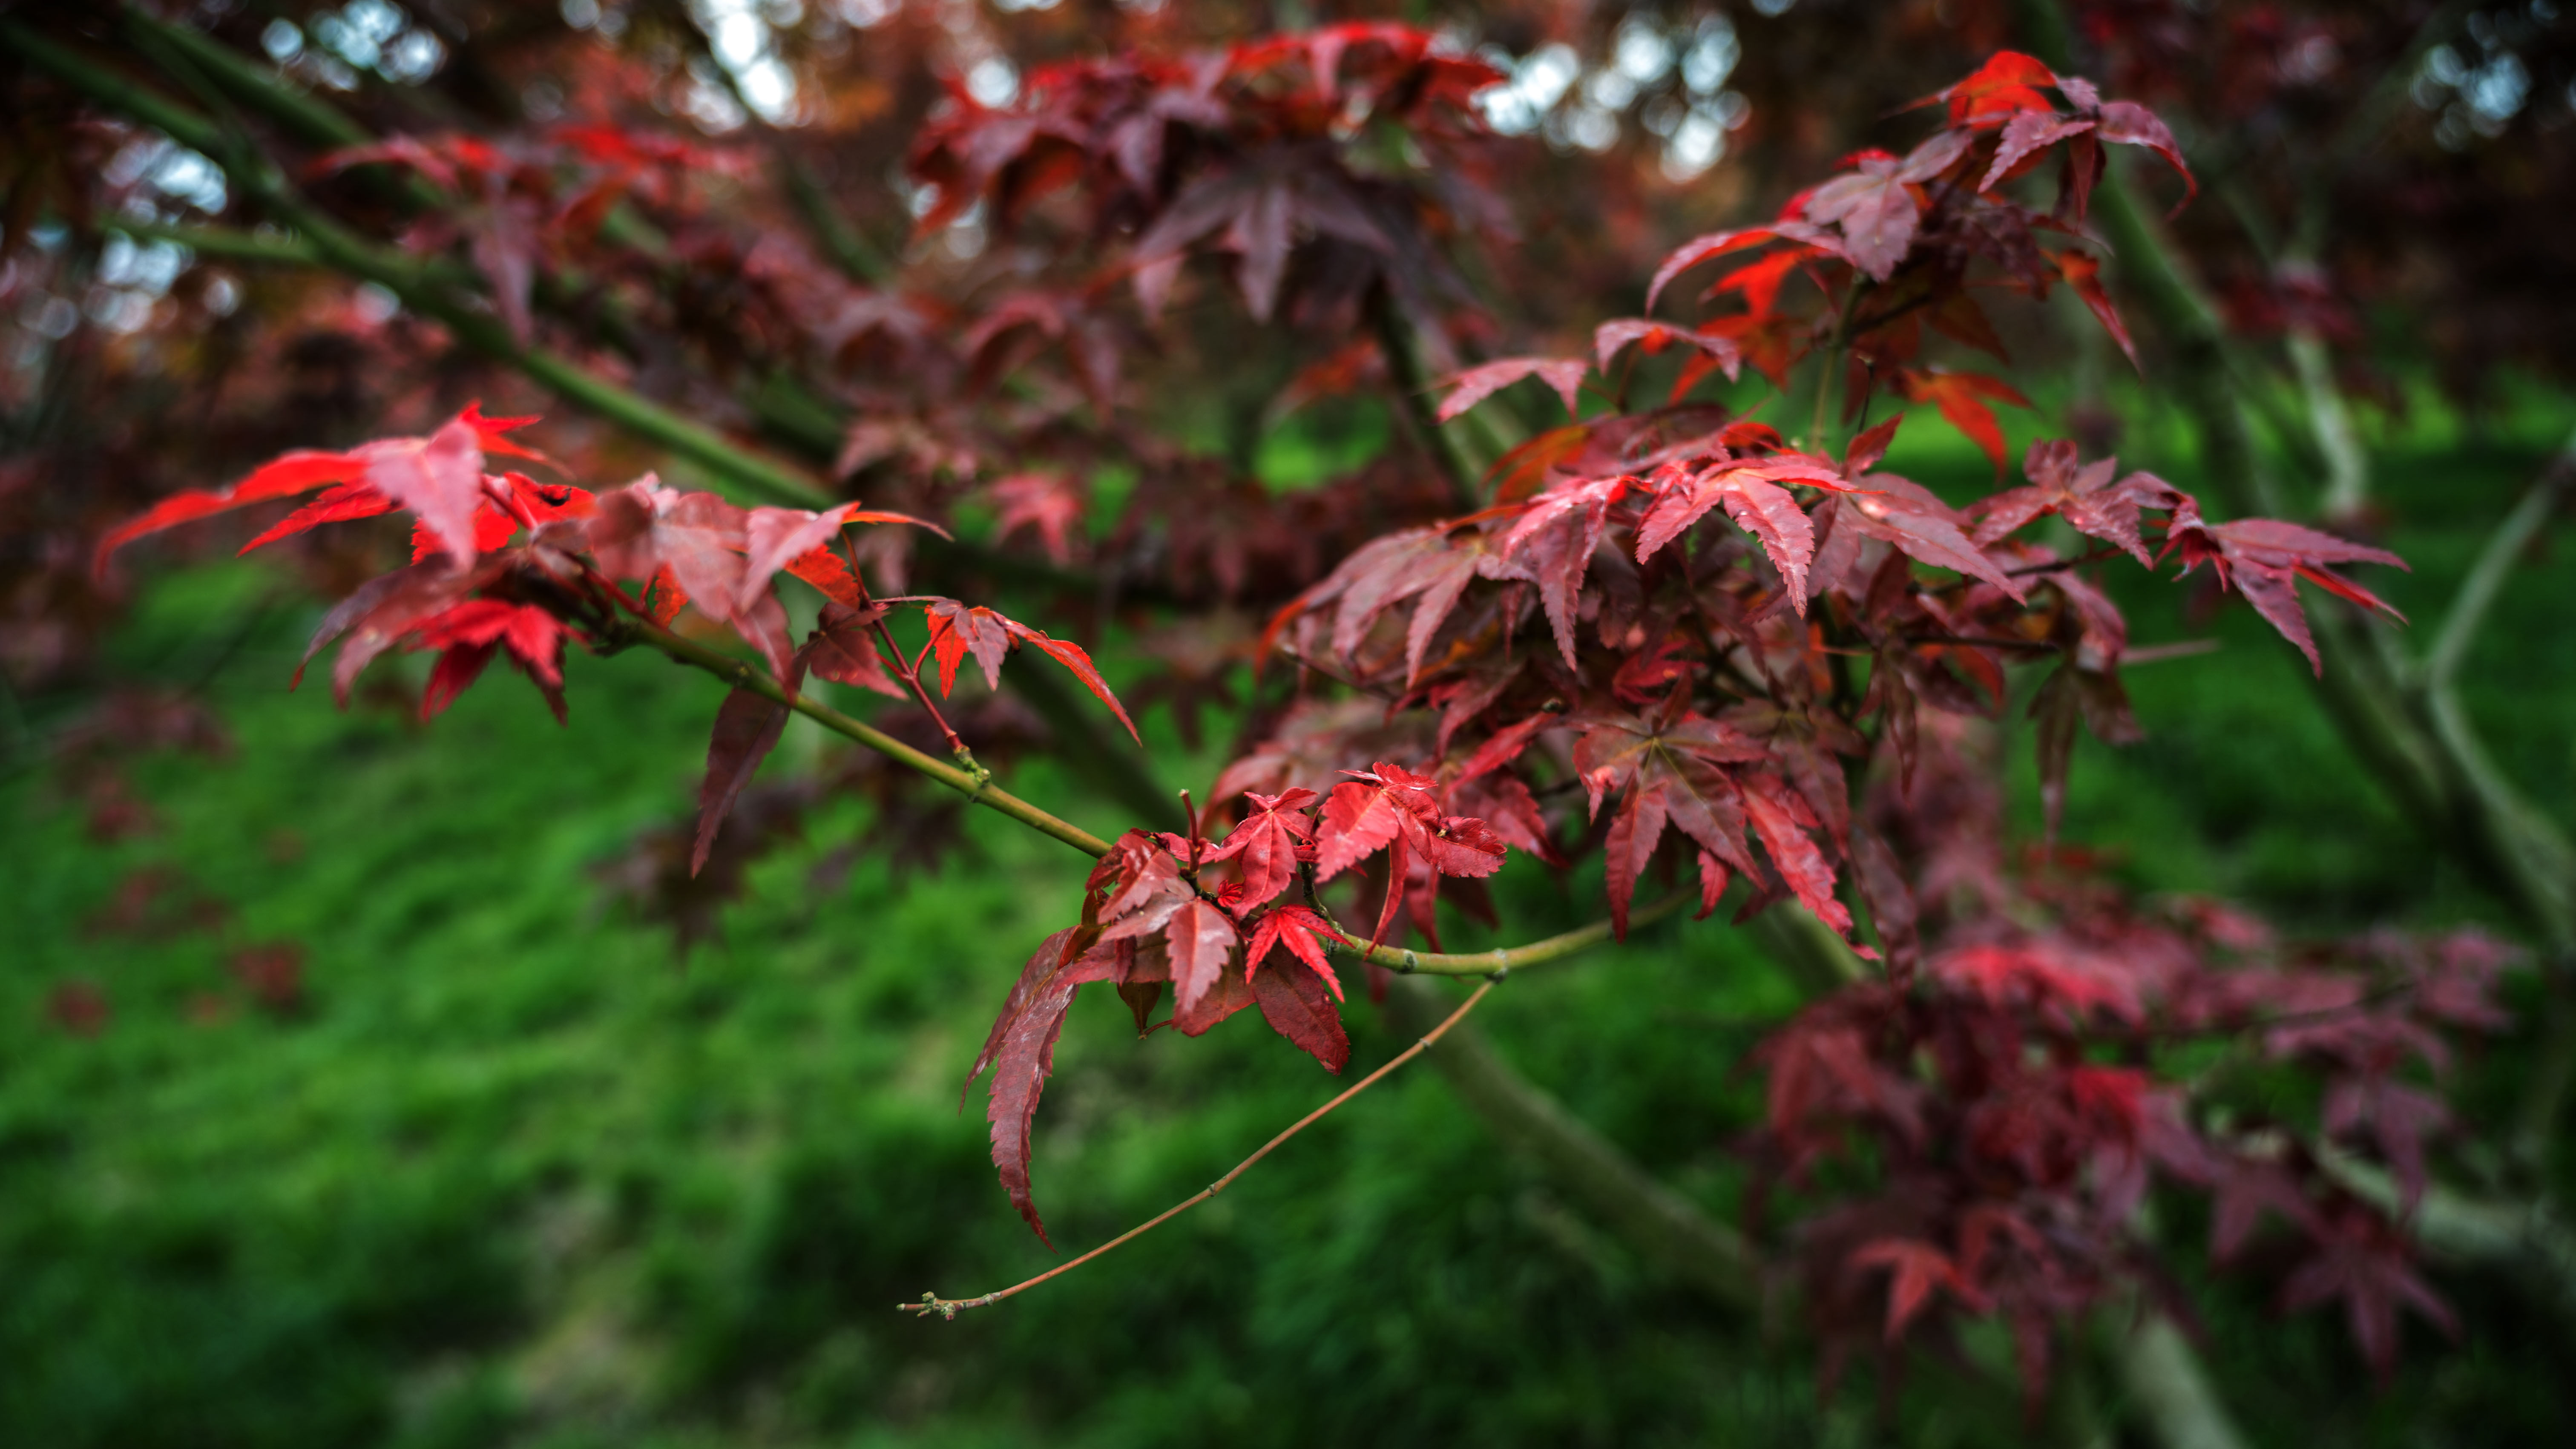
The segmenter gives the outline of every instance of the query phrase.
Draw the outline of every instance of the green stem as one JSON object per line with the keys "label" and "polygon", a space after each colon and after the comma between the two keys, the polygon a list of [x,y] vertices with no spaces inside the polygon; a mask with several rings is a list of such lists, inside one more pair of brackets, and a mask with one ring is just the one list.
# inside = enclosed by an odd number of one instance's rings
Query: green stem
{"label": "green stem", "polygon": [[139,219],[122,215],[101,216],[99,223],[106,230],[120,233],[141,241],[162,241],[182,246],[201,256],[246,263],[313,268],[324,265],[320,254],[307,243],[290,235],[269,235],[233,228],[172,224]]}
{"label": "green stem", "polygon": [[241,54],[199,30],[162,21],[130,7],[123,12],[122,21],[130,39],[149,38],[182,52],[229,96],[271,118],[304,143],[323,149],[341,149],[365,144],[373,139],[361,125],[326,101],[283,85]]}
{"label": "green stem", "polygon": [[[1470,953],[1422,952],[1380,945],[1372,947],[1363,939],[1335,930],[1341,949],[1402,975],[1490,976],[1560,960],[1611,938],[1614,932],[1613,922],[1603,919],[1561,934],[1517,947]],[[1681,890],[1631,915],[1630,930],[1656,922],[1677,912],[1694,897],[1692,892]]]}
{"label": "green stem", "polygon": [[785,189],[832,260],[853,281],[868,285],[884,285],[895,271],[894,263],[845,218],[804,161],[787,153],[782,142],[775,164]]}

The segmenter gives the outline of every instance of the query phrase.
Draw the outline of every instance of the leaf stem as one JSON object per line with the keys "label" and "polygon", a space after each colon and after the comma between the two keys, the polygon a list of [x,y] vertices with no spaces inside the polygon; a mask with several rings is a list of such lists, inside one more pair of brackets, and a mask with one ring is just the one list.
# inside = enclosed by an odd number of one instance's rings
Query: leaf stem
{"label": "leaf stem", "polygon": [[896,1308],[924,1318],[934,1313],[950,1321],[961,1311],[998,1303],[1073,1270],[1121,1246],[1217,1195],[1263,1158],[1318,1121],[1430,1048],[1483,1000],[1496,984],[1490,980],[1479,985],[1454,1011],[1403,1052],[1282,1131],[1208,1187],[1132,1229],[1070,1261],[1010,1287],[967,1299],[944,1299],[927,1291],[919,1302],[897,1303]]}
{"label": "leaf stem", "polygon": [[[911,689],[917,701],[941,731],[951,751],[970,773],[989,778],[989,771],[975,761],[971,751],[928,695],[920,679],[921,662],[927,656],[928,648],[906,668],[903,653],[885,624],[883,608],[877,608],[872,623],[876,636]],[[864,607],[875,602],[869,595],[854,547],[850,546],[845,536],[844,541],[855,587]]]}

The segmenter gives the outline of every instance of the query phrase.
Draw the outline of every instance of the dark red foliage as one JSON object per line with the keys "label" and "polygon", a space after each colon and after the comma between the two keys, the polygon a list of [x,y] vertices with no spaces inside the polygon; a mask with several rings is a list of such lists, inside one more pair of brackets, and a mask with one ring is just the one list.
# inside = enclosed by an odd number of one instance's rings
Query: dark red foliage
{"label": "dark red foliage", "polygon": [[300,1013],[307,1004],[305,973],[306,951],[294,941],[249,945],[232,953],[227,963],[229,973],[260,1009],[274,1016],[291,1017]]}
{"label": "dark red foliage", "polygon": [[[2051,1324],[2135,1288],[2163,1292],[2136,1215],[2153,1184],[2211,1198],[2211,1257],[2231,1265],[2265,1232],[2288,1234],[2285,1307],[2343,1301],[2363,1355],[2382,1373],[2393,1359],[2400,1305],[2450,1330],[2451,1312],[2415,1272],[2406,1236],[2329,1164],[2336,1152],[2358,1152],[2394,1173],[2410,1205],[2423,1188],[2426,1145],[2449,1126],[2438,1098],[2406,1075],[2445,1067],[2447,1033],[2498,1026],[2488,997],[2498,947],[2475,936],[2401,946],[2384,939],[2292,950],[2205,904],[2143,914],[2102,884],[2052,871],[2023,877],[1995,858],[1971,874],[1944,854],[1963,848],[1946,819],[1960,797],[1882,783],[1869,802],[1875,830],[1911,846],[1864,870],[1911,878],[1906,900],[1939,903],[1920,922],[1926,966],[1912,989],[1864,984],[1809,1007],[1759,1048],[1769,1102],[1753,1155],[1776,1192],[1842,1198],[1824,1217],[1902,1229],[1867,1241],[1814,1232],[1802,1260],[1820,1329],[1830,1336],[1930,1331],[1948,1314],[1995,1312],[2016,1326],[2027,1368],[2045,1363]],[[2166,1053],[2223,1043],[2245,1072],[2283,1066],[2324,1084],[2322,1112],[2304,1122],[2159,1074]],[[1974,876],[2010,898],[1970,900],[1946,884]],[[2198,1081],[2224,1080],[2201,1059]]]}

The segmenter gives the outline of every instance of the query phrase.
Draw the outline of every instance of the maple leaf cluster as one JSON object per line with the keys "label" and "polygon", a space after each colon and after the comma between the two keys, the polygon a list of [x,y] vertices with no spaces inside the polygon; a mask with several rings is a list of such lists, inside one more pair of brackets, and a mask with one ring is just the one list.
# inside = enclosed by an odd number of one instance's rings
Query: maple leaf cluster
{"label": "maple leaf cluster", "polygon": [[[106,533],[93,563],[103,574],[114,551],[142,537],[227,512],[321,491],[241,547],[243,554],[319,526],[406,511],[414,518],[411,565],[368,581],[328,611],[305,649],[304,664],[336,641],[333,694],[343,706],[367,665],[395,649],[436,653],[419,708],[423,720],[443,712],[503,653],[535,684],[560,722],[566,718],[561,661],[567,640],[604,650],[630,641],[629,620],[667,627],[686,609],[755,650],[780,695],[792,697],[809,674],[929,706],[923,671],[935,662],[940,694],[949,695],[970,656],[992,686],[1007,656],[1030,647],[1069,669],[1132,733],[1135,727],[1083,648],[982,607],[939,596],[872,599],[849,555],[834,550],[852,525],[907,525],[945,531],[909,515],[845,504],[822,510],[738,506],[713,493],[668,489],[650,475],[609,493],[482,471],[487,452],[549,462],[509,437],[535,418],[489,419],[472,406],[427,437],[386,439],[341,452],[291,452],[226,489],[183,491]],[[728,813],[782,734],[790,706],[767,692],[736,686],[715,718],[689,869],[702,871]],[[793,641],[777,581],[790,576],[819,595],[816,625],[801,644]],[[920,607],[928,638],[908,659],[883,625],[892,607]]]}
{"label": "maple leaf cluster", "polygon": [[[1385,760],[1322,793],[1293,785],[1277,794],[1246,791],[1249,812],[1217,843],[1193,833],[1131,831],[1117,841],[1091,874],[1081,924],[1053,937],[1031,959],[968,1078],[994,1068],[989,1110],[994,1161],[1015,1204],[1042,1239],[1045,1235],[1030,1190],[1031,1122],[1052,1062],[1052,1046],[1076,987],[1095,981],[1111,981],[1133,1010],[1140,1035],[1165,1024],[1194,1037],[1252,1005],[1277,1032],[1338,1074],[1351,1050],[1337,1010],[1344,989],[1326,953],[1353,943],[1320,907],[1315,889],[1383,852],[1387,882],[1370,947],[1384,940],[1402,904],[1413,900],[1427,921],[1429,900],[1441,878],[1478,879],[1498,872],[1509,849],[1505,836],[1481,819],[1446,813],[1438,782]],[[1161,1023],[1150,1018],[1168,983],[1175,1010]],[[1301,883],[1307,904],[1279,899]]]}
{"label": "maple leaf cluster", "polygon": [[[2402,1219],[2425,1193],[2427,1147],[2453,1124],[2435,1088],[2458,1038],[2507,1025],[2492,996],[2505,948],[2476,932],[2429,940],[2383,935],[2319,946],[2281,942],[2258,922],[2212,902],[2180,900],[2142,911],[2115,888],[2061,862],[2018,873],[2005,867],[1994,831],[1960,832],[1958,820],[1999,814],[1991,782],[1957,749],[1955,728],[1913,793],[1885,785],[1873,792],[1864,849],[1866,891],[1897,971],[1809,1006],[1756,1048],[1767,1101],[1749,1146],[1763,1202],[1793,1195],[1806,1203],[1791,1258],[1830,1354],[1945,1342],[1961,1317],[1998,1314],[2010,1328],[2030,1394],[2043,1393],[2058,1328],[2089,1308],[2142,1293],[2188,1316],[2140,1212],[2152,1186],[2207,1201],[2211,1261],[2272,1276],[2284,1308],[2341,1307],[2365,1358],[2383,1376],[2396,1359],[2399,1309],[2455,1332],[2454,1314],[2418,1273]],[[2267,1073],[2317,1084],[2321,1106],[2303,1119],[2261,1086]],[[2398,1187],[2393,1205],[2365,1193],[2349,1163],[2375,1163]]]}
{"label": "maple leaf cluster", "polygon": [[1455,163],[1478,130],[1468,99],[1502,77],[1482,60],[1443,52],[1429,33],[1403,24],[1351,23],[1179,56],[1072,60],[1033,71],[1014,105],[988,108],[953,86],[949,113],[924,127],[910,156],[911,173],[938,193],[920,224],[937,228],[980,201],[1006,230],[1059,190],[1079,196],[1085,226],[1096,236],[1132,233],[1119,268],[1149,316],[1160,311],[1193,252],[1225,254],[1246,308],[1260,322],[1277,312],[1299,244],[1316,258],[1309,290],[1355,293],[1374,283],[1393,287],[1419,311],[1430,299],[1423,287],[1436,260],[1424,234],[1425,198],[1353,167],[1343,142],[1370,122],[1393,125],[1436,160]]}
{"label": "maple leaf cluster", "polygon": [[651,133],[603,125],[561,125],[533,138],[492,140],[466,133],[396,137],[332,151],[307,168],[317,178],[356,168],[389,168],[414,175],[441,204],[420,211],[403,236],[405,249],[427,256],[461,244],[484,279],[513,338],[524,347],[533,337],[532,293],[542,266],[576,264],[626,270],[637,260],[632,249],[601,233],[621,205],[668,213],[695,210],[698,178],[739,170],[731,156]]}

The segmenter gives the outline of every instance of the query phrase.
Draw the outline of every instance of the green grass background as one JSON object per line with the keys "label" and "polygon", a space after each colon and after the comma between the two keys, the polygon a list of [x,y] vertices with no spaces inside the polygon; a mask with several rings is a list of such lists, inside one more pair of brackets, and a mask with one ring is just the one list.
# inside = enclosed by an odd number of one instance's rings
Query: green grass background
{"label": "green grass background", "polygon": [[[1975,1442],[1997,1431],[1912,1399],[1883,1431],[1866,1375],[1825,1401],[1796,1339],[1724,1319],[1660,1280],[1499,1149],[1430,1072],[1410,1071],[1294,1142],[1204,1209],[1074,1276],[949,1324],[896,1314],[897,1300],[998,1289],[1050,1263],[992,1180],[978,1101],[959,1114],[958,1082],[1027,950],[1076,909],[1085,861],[996,817],[973,822],[968,853],[927,878],[868,858],[836,889],[813,887],[816,862],[865,821],[855,804],[824,810],[684,965],[667,935],[609,903],[594,874],[637,830],[686,813],[717,696],[707,679],[647,657],[572,660],[570,730],[500,670],[430,729],[283,690],[313,606],[258,609],[276,577],[224,564],[153,583],[113,650],[127,676],[191,677],[246,626],[206,690],[238,744],[229,760],[161,756],[135,771],[162,829],[116,845],[93,842],[33,753],[50,717],[35,707],[0,802],[0,1064],[0,1444],[67,1446],[1561,1444]],[[2239,606],[2209,625],[2220,652],[2136,669],[2129,682],[2149,740],[2124,752],[2080,746],[2066,833],[2109,849],[2137,887],[2225,894],[2307,931],[2499,918],[2492,904],[2355,770],[2282,643]],[[1711,921],[1509,983],[1481,1020],[1523,1071],[1712,1211],[1734,1212],[1729,1138],[1755,1117],[1741,1053],[1794,998],[1742,937]],[[1077,1003],[1040,1120],[1037,1190],[1059,1244],[1087,1247],[1198,1189],[1336,1085],[1248,1015],[1199,1041],[1135,1037],[1116,998]],[[2408,1368],[2377,1394],[2332,1319],[2277,1319],[2250,1285],[2207,1284],[2209,1363],[2260,1443],[2552,1442],[2564,1350],[2496,1284],[2449,1276],[2471,1329],[2456,1347],[2410,1323]],[[2572,419],[2533,402],[2473,437],[2440,412],[2379,440],[2381,494],[2412,575],[2372,578],[2426,633],[2481,539]],[[2565,824],[2576,785],[2576,680],[2563,543],[2518,573],[2472,662],[2467,699],[2509,772]],[[307,947],[310,1006],[297,1018],[192,1012],[239,945],[283,939]],[[232,910],[225,926],[152,939],[92,927],[126,876],[158,865]],[[1890,466],[1973,491],[1986,465],[1928,418],[1913,422]],[[1509,933],[1590,917],[1598,886],[1517,874]],[[2140,645],[2198,634],[2170,583],[2123,583]],[[2523,1046],[2507,1042],[2470,1065],[2462,1099],[2489,1122],[2508,1113]],[[94,1040],[49,1025],[46,994],[75,978],[104,988],[114,1016]],[[1098,828],[1118,813],[1040,762],[1007,783]],[[1142,721],[1159,772],[1202,786],[1216,761],[1185,753],[1162,710]],[[1355,1072],[1397,1049],[1367,1007],[1354,1006]],[[2146,431],[2133,459],[2191,487],[2188,457]],[[2037,816],[2026,738],[2009,764],[2021,823]],[[1293,479],[1307,464],[1279,443],[1264,464]]]}

